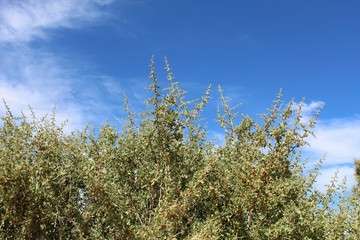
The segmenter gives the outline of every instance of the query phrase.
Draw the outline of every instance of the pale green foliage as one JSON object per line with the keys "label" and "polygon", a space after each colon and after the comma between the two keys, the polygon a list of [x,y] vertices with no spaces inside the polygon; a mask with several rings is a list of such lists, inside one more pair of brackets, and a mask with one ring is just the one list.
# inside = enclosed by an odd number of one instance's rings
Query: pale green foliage
{"label": "pale green foliage", "polygon": [[355,160],[355,175],[358,185],[359,187],[360,185],[360,160]]}
{"label": "pale green foliage", "polygon": [[78,203],[80,198],[79,191],[82,184],[81,175],[79,167],[82,163],[78,161],[81,155],[76,137],[64,135],[61,127],[56,126],[54,120],[45,118],[38,122],[33,115],[31,122],[25,116],[13,117],[9,110],[6,115],[2,118],[3,122],[0,133],[0,218],[1,224],[0,233],[1,239],[41,239],[48,235],[54,238],[76,237],[76,233],[73,231],[76,222],[80,222],[81,216]]}
{"label": "pale green foliage", "polygon": [[166,69],[169,88],[160,88],[155,69],[155,62],[152,58],[150,77],[152,82],[148,88],[152,93],[145,112],[131,113],[130,104],[125,96],[125,110],[129,116],[121,132],[107,124],[92,133],[88,128],[75,134],[64,134],[62,126],[55,125],[55,115],[37,121],[34,114],[30,117],[13,117],[9,109],[4,117],[0,132],[0,239],[237,239],[359,239],[359,188],[355,188],[350,196],[346,197],[344,185],[338,185],[336,179],[330,183],[326,193],[321,193],[312,188],[318,174],[319,164],[308,174],[304,174],[305,163],[301,155],[301,148],[307,144],[306,139],[312,132],[318,113],[307,123],[303,123],[301,102],[295,108],[293,100],[284,107],[280,93],[266,114],[261,115],[262,121],[258,123],[249,116],[243,115],[238,123],[236,108],[232,108],[219,87],[222,104],[218,110],[218,122],[226,134],[225,142],[219,146],[208,140],[206,130],[201,122],[201,113],[210,98],[210,87],[200,101],[186,101],[184,92],[174,80],[169,65],[166,60]]}

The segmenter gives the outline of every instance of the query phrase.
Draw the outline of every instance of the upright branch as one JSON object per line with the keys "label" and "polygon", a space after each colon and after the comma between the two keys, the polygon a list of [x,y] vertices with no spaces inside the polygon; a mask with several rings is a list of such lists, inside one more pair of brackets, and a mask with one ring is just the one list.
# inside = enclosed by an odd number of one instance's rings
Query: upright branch
{"label": "upright branch", "polygon": [[155,107],[155,113],[159,105],[159,101],[160,96],[159,89],[161,89],[162,88],[158,85],[158,81],[155,70],[155,58],[153,55],[151,59],[150,69],[150,73],[149,77],[152,81],[152,82],[148,88],[148,90],[153,92],[153,97],[149,99],[148,98],[148,103],[154,105]]}
{"label": "upright branch", "polygon": [[231,108],[229,104],[230,100],[224,96],[222,88],[221,88],[219,84],[218,89],[218,90],[220,94],[221,105],[225,113],[221,113],[220,106],[218,105],[217,117],[218,117],[217,121],[224,130],[226,133],[229,138],[230,136],[230,140],[233,140],[235,136],[234,133],[235,126],[234,121],[238,115],[236,111],[236,109],[241,105],[239,104]]}

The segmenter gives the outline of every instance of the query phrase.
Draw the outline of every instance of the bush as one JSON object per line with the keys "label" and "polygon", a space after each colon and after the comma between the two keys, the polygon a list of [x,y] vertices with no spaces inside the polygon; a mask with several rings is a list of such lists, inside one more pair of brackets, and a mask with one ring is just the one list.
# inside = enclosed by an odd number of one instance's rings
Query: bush
{"label": "bush", "polygon": [[302,102],[295,107],[292,101],[285,106],[279,94],[268,113],[261,115],[262,122],[258,123],[249,116],[242,116],[240,123],[236,125],[237,115],[220,90],[222,105],[218,112],[218,122],[226,134],[224,145],[218,146],[208,139],[207,133],[200,121],[201,113],[210,98],[210,87],[200,101],[186,101],[184,92],[173,79],[169,65],[166,61],[169,86],[163,95],[156,76],[154,59],[152,59],[150,76],[152,82],[148,89],[154,94],[148,99],[146,112],[132,113],[125,97],[125,109],[128,114],[128,123],[119,131],[107,124],[94,133],[87,128],[77,133],[67,134],[55,122],[55,113],[38,121],[35,115],[14,117],[8,107],[7,113],[1,118],[3,122],[0,133],[0,239],[359,239],[359,192],[356,187],[349,197],[337,191],[343,189],[333,180],[324,194],[312,188],[318,173],[319,164],[309,175],[304,173],[305,162],[301,156],[301,150],[315,125],[317,114],[305,125],[302,118]]}

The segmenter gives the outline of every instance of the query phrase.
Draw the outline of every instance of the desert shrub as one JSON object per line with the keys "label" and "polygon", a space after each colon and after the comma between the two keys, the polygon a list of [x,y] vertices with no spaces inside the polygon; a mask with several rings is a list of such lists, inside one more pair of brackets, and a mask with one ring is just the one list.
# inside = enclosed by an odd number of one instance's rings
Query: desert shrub
{"label": "desert shrub", "polygon": [[74,135],[65,135],[61,127],[56,126],[54,117],[46,117],[38,121],[34,115],[29,119],[23,115],[15,118],[9,110],[2,118],[3,122],[0,133],[0,201],[1,239],[40,239],[47,238],[60,239],[78,236],[74,230],[76,223],[81,221],[81,214],[78,203],[81,196],[79,191],[83,185],[80,172],[82,163],[78,143]]}
{"label": "desert shrub", "polygon": [[38,120],[33,112],[29,118],[23,114],[19,117],[13,116],[9,108],[3,117],[0,132],[0,239],[359,239],[359,189],[355,186],[351,195],[347,194],[343,185],[337,183],[336,179],[330,183],[326,193],[321,193],[312,187],[319,172],[319,164],[310,173],[306,173],[302,150],[316,123],[317,112],[311,120],[305,122],[302,113],[303,104],[283,103],[281,91],[270,108],[258,121],[246,115],[239,117],[219,88],[222,104],[219,108],[217,121],[226,135],[223,145],[217,145],[208,138],[206,129],[201,121],[201,114],[210,97],[210,87],[199,101],[187,101],[184,92],[174,80],[170,67],[166,60],[168,88],[161,88],[155,70],[155,62],[152,58],[150,77],[152,81],[148,89],[152,93],[143,112],[133,113],[126,97],[124,109],[127,113],[127,122],[120,131],[108,123],[93,131],[88,128],[69,134],[56,124],[55,113]]}

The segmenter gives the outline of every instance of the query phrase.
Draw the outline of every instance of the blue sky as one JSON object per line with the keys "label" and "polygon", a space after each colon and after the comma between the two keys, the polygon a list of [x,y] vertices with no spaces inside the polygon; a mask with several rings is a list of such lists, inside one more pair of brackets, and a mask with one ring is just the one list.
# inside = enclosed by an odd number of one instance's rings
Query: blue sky
{"label": "blue sky", "polygon": [[159,75],[163,76],[163,57],[168,57],[177,81],[189,92],[189,98],[200,97],[210,83],[213,87],[213,101],[209,106],[206,114],[210,135],[221,136],[214,124],[215,112],[218,96],[215,90],[220,83],[226,94],[232,98],[234,104],[241,103],[240,113],[254,115],[264,112],[282,87],[285,101],[294,98],[298,102],[305,96],[306,102],[305,114],[311,115],[318,106],[325,105],[315,131],[318,139],[309,139],[312,146],[306,152],[311,164],[327,153],[318,186],[323,185],[331,176],[336,168],[340,168],[340,176],[346,176],[349,180],[348,186],[354,183],[352,163],[352,157],[360,157],[360,114],[359,110],[360,94],[360,28],[359,1],[317,1],[259,0],[247,1],[229,0],[225,1],[145,0],[0,0],[0,97],[4,98],[13,111],[26,110],[29,103],[39,115],[51,112],[52,105],[56,104],[59,121],[70,119],[69,129],[81,128],[88,122],[99,125],[107,121],[118,123],[117,118],[122,116],[122,94],[128,95],[135,110],[140,108],[148,95],[144,89],[149,84],[148,75],[151,55],[155,54]]}

